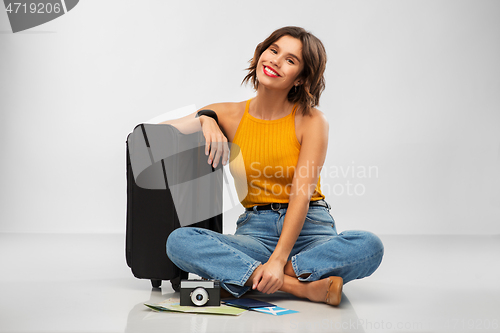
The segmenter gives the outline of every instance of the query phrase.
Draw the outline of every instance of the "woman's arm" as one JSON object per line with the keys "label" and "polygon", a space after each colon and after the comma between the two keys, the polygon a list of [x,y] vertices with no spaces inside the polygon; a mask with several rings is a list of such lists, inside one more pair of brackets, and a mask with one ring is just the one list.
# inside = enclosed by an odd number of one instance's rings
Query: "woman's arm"
{"label": "woman's arm", "polygon": [[283,283],[284,267],[287,262],[290,253],[302,229],[309,206],[310,199],[314,193],[318,181],[319,175],[324,163],[327,151],[329,127],[327,120],[323,113],[315,110],[313,117],[307,117],[303,119],[303,124],[304,128],[300,152],[292,183],[291,191],[289,199],[289,203],[280,238],[274,251],[267,263],[265,263],[254,277],[253,284],[253,289],[257,288],[260,292],[273,293],[279,289]]}
{"label": "woman's arm", "polygon": [[186,134],[190,134],[201,130],[202,129],[201,125],[201,121],[203,117],[197,118],[195,117],[199,110],[195,112],[183,117],[176,119],[169,120],[159,123],[162,124],[168,124],[173,126],[178,129],[181,133]]}
{"label": "woman's arm", "polygon": [[[178,129],[181,133],[188,134],[193,133],[198,131],[202,131],[206,141],[205,154],[209,155],[208,160],[208,164],[213,164],[214,169],[218,165],[220,158],[224,166],[226,165],[229,157],[229,150],[226,137],[217,123],[213,118],[203,115],[199,117],[196,117],[198,111],[195,112],[181,118],[161,122],[160,124],[168,124],[173,126]],[[209,105],[207,107],[200,109],[200,110],[211,109]],[[217,114],[219,120],[221,115]]]}

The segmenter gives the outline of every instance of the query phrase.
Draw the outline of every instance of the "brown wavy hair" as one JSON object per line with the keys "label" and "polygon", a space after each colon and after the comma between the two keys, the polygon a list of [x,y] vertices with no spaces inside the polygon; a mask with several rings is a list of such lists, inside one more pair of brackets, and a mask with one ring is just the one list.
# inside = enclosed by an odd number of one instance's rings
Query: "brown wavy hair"
{"label": "brown wavy hair", "polygon": [[303,83],[296,88],[292,87],[288,94],[288,100],[292,103],[298,103],[303,115],[309,115],[310,109],[319,105],[319,101],[321,94],[325,88],[325,82],[324,73],[326,66],[327,58],[324,46],[320,40],[311,33],[300,27],[288,26],[279,29],[275,31],[266,39],[257,45],[254,53],[254,57],[249,61],[250,65],[246,70],[249,71],[243,80],[241,84],[251,83],[256,91],[259,84],[256,73],[257,69],[257,64],[262,53],[272,44],[282,37],[287,35],[299,39],[302,43],[302,58],[304,62],[304,66],[303,70],[299,75]]}

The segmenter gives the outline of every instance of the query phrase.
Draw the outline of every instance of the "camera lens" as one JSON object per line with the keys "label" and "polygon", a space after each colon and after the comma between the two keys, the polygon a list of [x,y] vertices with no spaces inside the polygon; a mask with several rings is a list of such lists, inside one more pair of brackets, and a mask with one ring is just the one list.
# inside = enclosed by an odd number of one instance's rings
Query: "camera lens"
{"label": "camera lens", "polygon": [[191,296],[191,300],[194,305],[198,306],[202,306],[208,302],[208,294],[207,292],[204,288],[200,287],[199,287],[194,290],[193,291],[190,296]]}

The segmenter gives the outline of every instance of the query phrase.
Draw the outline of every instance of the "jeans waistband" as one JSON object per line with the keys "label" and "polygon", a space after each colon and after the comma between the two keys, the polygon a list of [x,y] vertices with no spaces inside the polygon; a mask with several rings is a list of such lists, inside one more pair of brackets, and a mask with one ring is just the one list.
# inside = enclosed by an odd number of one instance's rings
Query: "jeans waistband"
{"label": "jeans waistband", "polygon": [[[258,211],[263,210],[270,210],[277,211],[280,209],[286,208],[288,207],[288,203],[270,203],[272,204],[254,206],[246,208],[247,211],[253,211],[255,206]],[[314,201],[310,201],[309,204],[310,208],[312,206],[319,206],[324,207],[328,209],[331,209],[331,207],[325,200],[321,199],[321,200]]]}

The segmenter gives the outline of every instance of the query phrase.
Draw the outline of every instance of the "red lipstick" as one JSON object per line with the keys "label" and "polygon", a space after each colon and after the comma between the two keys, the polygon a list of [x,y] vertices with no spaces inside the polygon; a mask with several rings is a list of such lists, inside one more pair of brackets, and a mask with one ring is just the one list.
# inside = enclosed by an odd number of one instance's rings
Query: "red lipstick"
{"label": "red lipstick", "polygon": [[277,78],[275,77],[280,77],[280,75],[278,73],[268,66],[263,65],[263,71],[267,76]]}

